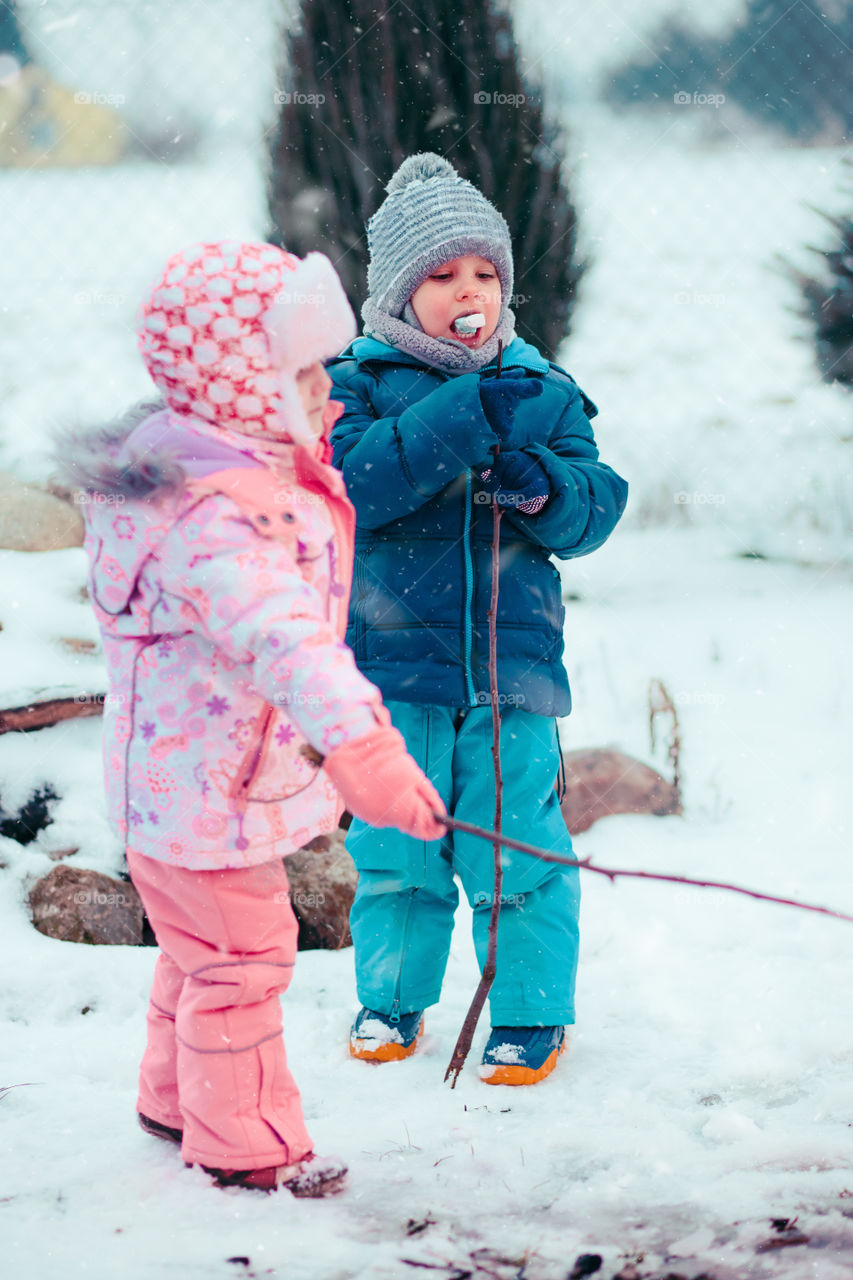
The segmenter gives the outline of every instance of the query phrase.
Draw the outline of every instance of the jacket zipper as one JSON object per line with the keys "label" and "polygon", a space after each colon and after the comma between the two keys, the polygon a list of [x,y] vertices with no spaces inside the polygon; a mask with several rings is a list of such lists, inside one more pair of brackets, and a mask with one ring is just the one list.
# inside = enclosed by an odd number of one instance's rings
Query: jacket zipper
{"label": "jacket zipper", "polygon": [[468,705],[477,705],[471,670],[472,642],[472,625],[471,616],[473,597],[473,565],[470,541],[472,502],[472,477],[469,469],[466,474],[465,509],[463,541],[465,588],[464,649],[463,654],[465,683]]}
{"label": "jacket zipper", "polygon": [[262,754],[268,729],[273,716],[273,708],[268,706],[265,711],[264,719],[258,735],[257,741],[246,754],[232,786],[232,795],[236,801],[238,810],[244,811],[248,803],[247,796],[249,789],[257,771],[258,764]]}

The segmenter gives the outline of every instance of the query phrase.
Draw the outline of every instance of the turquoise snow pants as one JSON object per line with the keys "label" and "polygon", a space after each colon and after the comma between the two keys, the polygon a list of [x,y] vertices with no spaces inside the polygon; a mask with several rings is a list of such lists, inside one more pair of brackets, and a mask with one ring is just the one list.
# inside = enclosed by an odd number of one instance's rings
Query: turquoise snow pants
{"label": "turquoise snow pants", "polygon": [[[494,885],[493,848],[487,841],[454,831],[437,842],[422,842],[390,828],[375,829],[354,818],[345,844],[358,869],[358,885],[351,916],[359,1000],[367,1007],[387,1015],[418,1011],[438,1001],[448,956],[458,893],[453,874],[457,873],[473,911],[473,938],[480,968],[486,960],[489,917]],[[502,902],[498,933],[497,972],[490,996],[491,1026],[541,1026],[573,1024],[578,945],[579,879],[578,869],[545,862],[504,848]],[[494,817],[494,778],[491,706],[457,709],[392,701],[386,705],[410,752],[434,784],[452,817],[491,829]],[[556,722],[509,706],[501,714],[503,833],[569,857],[574,853],[554,787],[560,762]]]}

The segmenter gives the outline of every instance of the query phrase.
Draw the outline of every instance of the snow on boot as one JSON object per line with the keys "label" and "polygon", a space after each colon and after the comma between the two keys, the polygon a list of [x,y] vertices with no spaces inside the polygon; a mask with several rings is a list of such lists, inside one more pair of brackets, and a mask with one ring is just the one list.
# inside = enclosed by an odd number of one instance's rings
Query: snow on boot
{"label": "snow on boot", "polygon": [[296,1164],[245,1170],[226,1170],[203,1167],[221,1187],[239,1186],[244,1188],[271,1192],[283,1187],[296,1197],[309,1198],[319,1198],[336,1194],[342,1191],[348,1168],[340,1159],[319,1157],[311,1153]]}
{"label": "snow on boot", "polygon": [[183,1135],[181,1129],[168,1126],[155,1121],[142,1113],[137,1112],[138,1120],[140,1126],[145,1132],[181,1146]]}
{"label": "snow on boot", "polygon": [[400,1015],[395,1022],[390,1016],[362,1007],[351,1030],[350,1041],[350,1055],[360,1060],[378,1062],[401,1060],[414,1054],[424,1026],[423,1011],[418,1011]]}
{"label": "snow on boot", "polygon": [[549,1075],[566,1046],[565,1028],[561,1026],[542,1027],[493,1027],[479,1068],[480,1078],[487,1084],[522,1085],[535,1084]]}

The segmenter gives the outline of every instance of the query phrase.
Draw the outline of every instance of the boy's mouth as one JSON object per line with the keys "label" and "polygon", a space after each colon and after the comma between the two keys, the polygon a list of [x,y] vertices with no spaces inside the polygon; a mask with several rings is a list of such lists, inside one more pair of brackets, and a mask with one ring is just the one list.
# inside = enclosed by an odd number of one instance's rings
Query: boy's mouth
{"label": "boy's mouth", "polygon": [[482,312],[469,310],[457,316],[450,325],[450,330],[455,338],[467,343],[474,344],[479,340],[481,332],[485,324],[485,317]]}

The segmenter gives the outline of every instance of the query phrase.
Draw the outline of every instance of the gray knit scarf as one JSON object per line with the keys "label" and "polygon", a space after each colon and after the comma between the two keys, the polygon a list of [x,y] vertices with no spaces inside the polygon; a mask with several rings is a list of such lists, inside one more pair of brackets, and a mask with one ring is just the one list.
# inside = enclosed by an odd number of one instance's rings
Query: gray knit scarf
{"label": "gray knit scarf", "polygon": [[472,350],[460,342],[450,339],[431,337],[424,332],[408,300],[399,319],[378,308],[369,296],[361,307],[365,335],[376,338],[415,357],[419,360],[448,374],[460,374],[478,370],[497,358],[499,340],[505,349],[515,336],[515,319],[511,310],[504,308],[495,331],[482,347]]}

